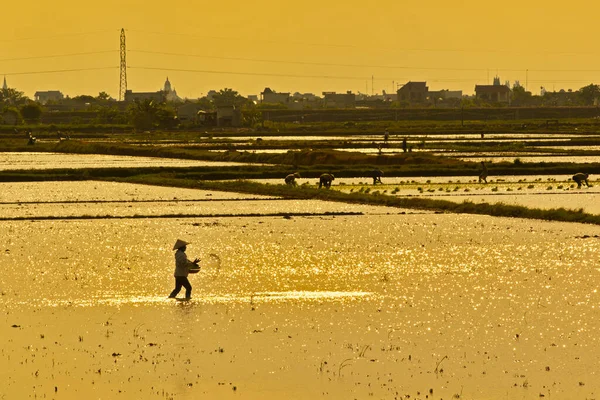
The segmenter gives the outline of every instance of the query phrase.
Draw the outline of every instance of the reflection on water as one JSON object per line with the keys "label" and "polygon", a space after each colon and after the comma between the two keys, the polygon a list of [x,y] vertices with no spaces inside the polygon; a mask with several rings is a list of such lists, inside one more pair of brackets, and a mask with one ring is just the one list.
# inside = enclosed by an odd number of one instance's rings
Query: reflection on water
{"label": "reflection on water", "polygon": [[[371,300],[376,296],[370,292],[357,291],[353,292],[335,291],[288,291],[284,292],[260,292],[242,295],[226,295],[202,294],[187,300],[182,298],[172,299],[165,296],[125,296],[118,294],[113,294],[92,299],[40,299],[35,302],[45,307],[82,307],[135,305],[170,305],[178,301],[200,304],[254,303],[274,303],[298,301],[302,302],[311,301],[351,301],[360,299]],[[20,304],[25,305],[30,304],[30,301],[15,301],[16,305]]]}

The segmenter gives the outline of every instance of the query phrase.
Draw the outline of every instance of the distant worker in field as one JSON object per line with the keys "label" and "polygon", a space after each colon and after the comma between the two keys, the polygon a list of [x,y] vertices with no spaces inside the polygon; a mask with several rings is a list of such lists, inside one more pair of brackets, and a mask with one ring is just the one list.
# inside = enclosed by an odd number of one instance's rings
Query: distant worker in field
{"label": "distant worker in field", "polygon": [[30,130],[28,133],[28,145],[32,145],[36,143],[37,138],[32,135],[31,131]]}
{"label": "distant worker in field", "polygon": [[318,186],[319,189],[323,186],[328,189],[331,187],[332,182],[335,178],[333,174],[325,173],[320,176],[319,187]]}
{"label": "distant worker in field", "polygon": [[189,260],[185,252],[186,251],[186,247],[189,243],[179,239],[178,238],[172,250],[176,250],[175,257],[175,263],[176,265],[174,274],[175,280],[175,288],[168,297],[171,298],[175,298],[183,286],[186,290],[185,298],[189,300],[191,296],[192,287],[188,279],[188,274],[198,272],[200,268],[198,264],[200,260],[197,258],[193,261]]}
{"label": "distant worker in field", "polygon": [[374,169],[372,172],[373,184],[375,185],[378,183],[382,184],[381,177],[383,176],[384,172],[378,169]]}
{"label": "distant worker in field", "polygon": [[572,178],[577,184],[579,189],[580,188],[581,188],[583,182],[588,187],[590,187],[590,185],[588,181],[589,174],[583,173],[576,173]]}
{"label": "distant worker in field", "polygon": [[286,185],[297,186],[296,179],[301,177],[299,173],[297,171],[296,173],[290,174],[285,177],[285,181]]}
{"label": "distant worker in field", "polygon": [[384,134],[384,142],[386,142],[387,143],[389,139],[389,132],[386,130]]}
{"label": "distant worker in field", "polygon": [[403,152],[405,152],[406,153],[408,149],[407,142],[407,138],[405,138],[407,137],[403,138],[402,145]]}
{"label": "distant worker in field", "polygon": [[486,166],[483,161],[480,164],[480,170],[479,179],[479,183],[483,182],[487,183],[488,171],[487,167]]}

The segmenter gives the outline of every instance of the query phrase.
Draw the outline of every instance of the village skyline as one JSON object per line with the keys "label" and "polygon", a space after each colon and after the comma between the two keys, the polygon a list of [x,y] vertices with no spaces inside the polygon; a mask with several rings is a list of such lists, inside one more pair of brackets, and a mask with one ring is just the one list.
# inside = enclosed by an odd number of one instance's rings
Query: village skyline
{"label": "village skyline", "polygon": [[332,91],[370,94],[395,91],[398,85],[411,81],[426,81],[433,90],[461,90],[466,94],[472,94],[476,85],[491,84],[495,75],[511,82],[519,81],[527,90],[537,94],[542,86],[549,91],[574,90],[600,80],[600,56],[590,45],[600,5],[576,0],[567,5],[536,0],[521,2],[510,0],[497,4],[485,4],[469,0],[454,4],[436,0],[425,4],[383,0],[374,5],[356,1],[304,2],[295,5],[265,0],[252,3],[234,2],[235,13],[230,4],[199,4],[189,1],[170,6],[158,1],[128,1],[82,2],[61,0],[51,3],[2,5],[5,20],[0,28],[0,77],[6,75],[10,85],[31,96],[37,91],[60,90],[68,96],[105,91],[115,98],[119,95],[119,34],[123,27],[127,35],[127,62],[128,88],[138,92],[157,90],[168,75],[182,98],[197,98],[216,88],[231,87],[245,95],[257,94],[267,86],[281,92],[319,93]]}

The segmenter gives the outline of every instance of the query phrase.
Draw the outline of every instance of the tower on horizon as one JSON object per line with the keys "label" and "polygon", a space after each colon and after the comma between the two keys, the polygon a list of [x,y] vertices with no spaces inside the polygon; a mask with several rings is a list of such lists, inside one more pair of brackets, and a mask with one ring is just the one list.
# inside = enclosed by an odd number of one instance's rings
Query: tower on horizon
{"label": "tower on horizon", "polygon": [[4,90],[8,89],[7,83],[6,80],[6,76],[4,76],[4,79],[2,89]]}
{"label": "tower on horizon", "polygon": [[119,100],[124,102],[124,98],[127,91],[127,73],[126,68],[127,70],[126,61],[126,42],[125,31],[123,27],[121,31],[120,42],[120,79]]}

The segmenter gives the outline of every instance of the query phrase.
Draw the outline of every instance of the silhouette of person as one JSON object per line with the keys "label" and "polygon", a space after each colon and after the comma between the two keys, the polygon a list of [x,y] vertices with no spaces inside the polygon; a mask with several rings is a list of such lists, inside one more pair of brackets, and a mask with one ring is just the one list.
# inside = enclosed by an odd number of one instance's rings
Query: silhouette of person
{"label": "silhouette of person", "polygon": [[175,288],[168,297],[171,298],[175,298],[183,286],[186,290],[186,299],[190,299],[191,295],[192,287],[187,277],[190,272],[190,269],[197,270],[200,268],[198,264],[200,260],[197,257],[194,261],[190,261],[185,253],[186,247],[189,243],[179,239],[178,238],[172,250],[176,250],[175,257],[175,261],[176,265],[174,273],[175,281]]}
{"label": "silhouette of person", "polygon": [[325,173],[320,176],[319,187],[318,186],[319,189],[323,186],[328,189],[331,187],[332,182],[335,178],[333,174]]}
{"label": "silhouette of person", "polygon": [[488,171],[488,170],[483,161],[480,163],[481,171],[479,175],[479,183],[483,182],[487,183]]}
{"label": "silhouette of person", "polygon": [[578,188],[581,188],[583,182],[588,187],[590,187],[588,180],[589,174],[583,173],[577,173],[571,178],[578,184]]}
{"label": "silhouette of person", "polygon": [[285,177],[285,181],[286,185],[297,186],[296,179],[301,177],[299,173],[295,172],[297,173],[290,174]]}
{"label": "silhouette of person", "polygon": [[378,169],[374,169],[372,172],[373,183],[374,185],[378,183],[382,184],[381,178],[383,175],[383,171],[382,171]]}

